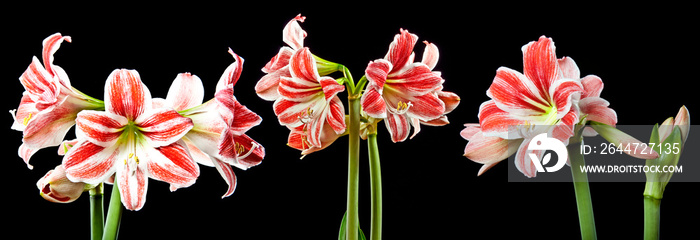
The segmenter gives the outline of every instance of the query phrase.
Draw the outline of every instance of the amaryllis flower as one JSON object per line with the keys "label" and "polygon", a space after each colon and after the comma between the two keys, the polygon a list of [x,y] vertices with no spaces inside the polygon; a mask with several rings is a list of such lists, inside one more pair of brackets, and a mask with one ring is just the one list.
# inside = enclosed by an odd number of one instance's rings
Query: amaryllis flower
{"label": "amaryllis flower", "polygon": [[[494,145],[487,145],[480,141],[500,142],[490,137],[496,137],[507,140],[523,139],[516,154],[515,160],[516,168],[529,177],[535,177],[536,169],[524,152],[532,137],[542,132],[548,132],[553,137],[567,143],[569,138],[574,134],[574,125],[579,122],[578,106],[574,105],[572,98],[577,97],[585,90],[578,79],[565,78],[555,54],[554,42],[549,38],[542,36],[538,41],[529,43],[522,47],[524,67],[524,74],[505,67],[499,68],[491,86],[487,91],[487,96],[493,99],[485,102],[479,108],[479,130],[481,138],[472,139],[465,150],[469,150],[470,144],[492,148]],[[485,154],[495,159],[484,159],[484,151],[472,151],[471,154],[483,154],[478,157],[465,152],[465,156],[480,159],[476,162],[492,165],[503,159],[504,154]],[[506,142],[501,142],[497,146],[505,146],[499,151],[512,152],[514,146]]]}
{"label": "amaryllis flower", "polygon": [[[284,77],[292,77],[289,67],[291,56],[297,51],[301,50],[304,46],[304,40],[308,34],[301,27],[299,23],[305,21],[306,17],[299,14],[286,24],[283,30],[283,40],[288,46],[281,47],[279,51],[262,69],[265,74],[258,82],[254,89],[260,98],[270,101],[274,101],[280,97],[278,90],[280,81]],[[318,73],[322,76],[338,71],[338,64],[325,60],[316,56],[314,56]]]}
{"label": "amaryllis flower", "polygon": [[451,102],[452,106],[448,108],[438,95],[442,88],[443,80],[440,73],[432,71],[437,61],[437,47],[433,44],[426,42],[426,48],[424,52],[422,62],[413,62],[414,55],[413,49],[418,39],[416,35],[410,33],[402,28],[390,45],[389,50],[384,59],[380,59],[370,62],[365,72],[368,82],[367,88],[361,99],[363,109],[370,117],[385,119],[385,124],[391,135],[392,141],[397,142],[404,141],[408,136],[412,125],[417,128],[413,134],[417,133],[420,121],[426,123],[441,117],[446,113],[446,109],[452,109],[457,105]]}
{"label": "amaryllis flower", "polygon": [[345,87],[332,78],[327,76],[321,77],[317,71],[315,59],[307,47],[293,54],[290,60],[291,77],[283,77],[279,85],[280,98],[276,100],[273,106],[275,112],[281,125],[286,126],[292,130],[292,134],[299,134],[302,145],[305,150],[312,147],[321,148],[328,146],[328,141],[322,140],[328,138],[329,131],[324,131],[326,124],[332,128],[331,134],[343,134],[346,128],[344,106],[336,94],[345,90]]}
{"label": "amaryllis flower", "polygon": [[58,49],[63,41],[71,41],[70,37],[56,33],[44,39],[42,56],[43,64],[35,56],[27,69],[19,79],[25,89],[19,107],[15,110],[10,111],[14,119],[13,124],[11,128],[23,132],[23,143],[20,147],[18,152],[30,169],[33,167],[28,163],[32,155],[40,149],[59,145],[70,128],[74,125],[77,113],[85,109],[98,109],[103,107],[103,103],[80,92],[72,87],[67,75],[63,69],[53,63],[53,55]]}
{"label": "amaryllis flower", "polygon": [[79,113],[76,122],[76,134],[79,140],[65,155],[62,163],[65,168],[68,179],[74,182],[83,182],[94,185],[107,180],[110,176],[115,175],[115,182],[121,194],[121,202],[128,210],[140,210],[145,202],[148,183],[148,177],[167,182],[176,187],[185,187],[194,183],[199,174],[199,168],[180,139],[193,127],[192,119],[181,116],[174,110],[167,108],[153,108],[150,92],[142,82],[138,73],[133,70],[117,69],[111,73],[105,86],[105,111],[86,110]]}
{"label": "amaryllis flower", "polygon": [[40,195],[45,199],[52,202],[61,203],[69,203],[78,199],[85,189],[85,183],[81,182],[73,182],[68,179],[63,165],[58,165],[55,169],[48,171],[45,176],[40,179],[37,183],[37,186],[40,191]]}
{"label": "amaryllis flower", "polygon": [[227,68],[217,84],[216,98],[203,103],[204,89],[200,78],[189,73],[179,74],[171,86],[166,99],[154,99],[154,105],[173,107],[177,111],[185,117],[192,119],[194,127],[181,139],[186,145],[193,159],[200,164],[216,168],[229,186],[223,197],[232,195],[237,185],[236,176],[231,167],[232,165],[244,170],[260,164],[265,154],[264,148],[258,143],[246,135],[246,131],[260,123],[262,119],[256,114],[238,102],[233,95],[233,86],[237,81],[241,73],[243,60],[229,49],[229,53],[237,60]]}

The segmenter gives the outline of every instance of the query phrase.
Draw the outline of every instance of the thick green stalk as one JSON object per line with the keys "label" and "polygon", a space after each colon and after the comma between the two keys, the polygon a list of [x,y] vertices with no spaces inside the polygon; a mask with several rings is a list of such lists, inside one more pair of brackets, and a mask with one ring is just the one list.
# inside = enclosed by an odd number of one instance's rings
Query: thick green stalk
{"label": "thick green stalk", "polygon": [[120,225],[123,208],[117,182],[115,177],[115,181],[112,190],[106,222],[103,235],[103,240],[112,240],[117,239]]}
{"label": "thick green stalk", "polygon": [[[371,194],[371,219],[370,240],[380,240],[382,235],[382,184],[381,173],[380,160],[377,142],[377,136],[376,132],[368,134],[368,143],[369,165],[370,172]],[[371,127],[377,126],[375,124]]]}
{"label": "thick green stalk", "polygon": [[351,91],[348,98],[349,104],[349,130],[348,175],[347,200],[347,223],[346,227],[347,240],[357,240],[358,238],[359,221],[358,206],[359,184],[359,163],[360,141],[359,131],[361,122],[360,121],[360,94],[353,94]]}
{"label": "thick green stalk", "polygon": [[89,190],[90,200],[90,211],[91,233],[91,239],[93,240],[102,239],[104,225],[103,190],[103,184],[101,183],[95,187]]}
{"label": "thick green stalk", "polygon": [[644,196],[644,240],[655,240],[659,239],[660,221],[660,206],[661,200],[650,196]]}
{"label": "thick green stalk", "polygon": [[586,240],[593,239],[597,239],[594,216],[587,174],[586,172],[582,172],[581,169],[585,164],[584,158],[580,151],[581,141],[574,143],[570,143],[568,147],[568,152],[571,165],[571,169],[579,218],[579,221],[582,239]]}

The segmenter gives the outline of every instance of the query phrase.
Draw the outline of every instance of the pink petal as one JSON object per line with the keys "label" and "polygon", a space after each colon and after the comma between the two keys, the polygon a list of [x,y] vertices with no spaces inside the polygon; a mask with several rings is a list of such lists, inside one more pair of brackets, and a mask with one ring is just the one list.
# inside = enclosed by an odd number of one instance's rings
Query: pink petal
{"label": "pink petal", "polygon": [[27,166],[30,170],[34,168],[33,167],[29,162],[30,158],[40,149],[36,148],[31,148],[26,146],[26,144],[21,144],[19,148],[18,149],[18,154],[24,161]]}
{"label": "pink petal", "polygon": [[515,160],[516,169],[517,169],[527,177],[529,178],[536,177],[537,171],[535,166],[532,162],[531,157],[530,159],[529,153],[533,153],[537,155],[540,160],[545,151],[538,150],[534,150],[526,151],[531,140],[532,139],[525,139],[520,145],[516,153]]}
{"label": "pink petal", "polygon": [[124,117],[109,112],[86,110],[80,112],[76,120],[76,129],[80,136],[85,138],[93,143],[103,147],[108,147],[114,144],[121,135],[123,131],[123,127],[128,124],[128,120]]}
{"label": "pink petal", "polygon": [[475,162],[482,163],[482,164],[495,163],[503,160],[507,158],[517,151],[521,141],[517,140],[508,140],[497,137],[492,137],[484,136],[482,132],[476,127],[469,127],[464,129],[461,135],[469,137],[469,141],[464,150],[464,156]]}
{"label": "pink petal", "polygon": [[147,87],[143,84],[138,73],[134,70],[117,69],[112,72],[108,78],[105,88],[105,107],[106,111],[123,116],[130,120],[134,120],[145,111],[151,108],[151,97],[150,92]]}
{"label": "pink petal", "polygon": [[604,86],[603,82],[602,81],[598,76],[592,75],[587,75],[587,76],[580,80],[583,87],[584,91],[581,96],[582,100],[583,98],[592,97],[600,97],[600,95]]}
{"label": "pink petal", "polygon": [[430,69],[433,70],[436,65],[438,61],[439,57],[439,53],[438,49],[436,45],[427,41],[423,41],[426,45],[421,61],[424,64]]}
{"label": "pink petal", "polygon": [[157,147],[169,145],[177,141],[185,135],[194,126],[192,120],[189,118],[181,116],[174,110],[163,108],[146,111],[142,114],[134,121],[138,127],[138,128],[152,147]]}
{"label": "pink petal", "polygon": [[169,183],[177,188],[190,186],[194,183],[200,172],[198,165],[196,163],[191,157],[187,150],[180,141],[169,145],[156,148],[143,145],[137,154],[142,159],[147,161],[148,174],[153,178]]}
{"label": "pink petal", "polygon": [[445,111],[445,107],[444,103],[438,98],[436,94],[430,93],[420,96],[415,96],[408,99],[413,105],[409,108],[407,113],[409,117],[418,119],[424,121],[429,121],[438,118],[443,115]]}
{"label": "pink petal", "polygon": [[278,118],[280,124],[291,127],[296,127],[303,124],[299,117],[308,116],[310,112],[312,115],[317,115],[321,113],[326,104],[325,100],[322,98],[318,98],[318,100],[305,102],[299,102],[291,101],[281,98],[273,103],[273,109]]}
{"label": "pink petal", "polygon": [[232,195],[236,188],[237,184],[237,179],[235,174],[233,170],[229,164],[219,160],[215,159],[211,162],[213,162],[215,167],[227,184],[228,186],[227,190],[222,197],[223,198],[227,197],[231,195]]}
{"label": "pink petal", "polygon": [[[184,145],[188,150],[193,160],[199,164],[212,167],[213,166],[213,160],[208,154],[201,150],[193,140],[189,139],[189,133],[188,135],[182,138],[183,143]],[[214,145],[217,142],[213,142]]]}
{"label": "pink petal", "polygon": [[487,95],[493,99],[500,109],[521,116],[531,116],[540,115],[546,112],[550,105],[548,98],[545,94],[549,94],[549,88],[545,89],[528,78],[518,72],[508,68],[500,67],[497,72],[492,84],[487,91]]}
{"label": "pink petal", "polygon": [[389,113],[385,120],[385,124],[391,136],[391,138],[394,143],[399,142],[406,140],[409,134],[410,129],[410,125],[407,117],[403,114],[397,114]]}
{"label": "pink petal", "polygon": [[117,151],[117,145],[113,145],[107,148],[83,140],[80,141],[69,150],[64,157],[62,163],[65,167],[68,178],[74,182],[84,182],[90,184],[97,184],[104,181],[113,174],[116,170],[114,167],[118,159],[119,151]]}
{"label": "pink petal", "polygon": [[31,120],[24,130],[23,141],[29,148],[43,148],[51,146],[58,146],[63,140],[63,139],[71,127],[75,124],[76,114],[77,113],[72,107],[62,104],[57,106],[53,106],[42,111],[31,117]]}
{"label": "pink petal", "polygon": [[300,26],[298,22],[304,22],[306,17],[299,14],[287,23],[283,30],[283,41],[291,47],[296,50],[303,48],[303,41],[307,35],[307,34]]}
{"label": "pink petal", "polygon": [[603,123],[608,125],[615,126],[617,122],[617,117],[616,113],[613,109],[609,108],[609,102],[604,99],[597,97],[590,96],[585,98],[584,98],[579,101],[579,106],[582,114],[586,115],[586,119],[592,121]]}
{"label": "pink petal", "polygon": [[361,104],[363,109],[370,117],[377,118],[386,118],[387,111],[386,110],[386,104],[383,98],[379,92],[374,88],[370,88],[368,87],[364,93],[361,98]]}
{"label": "pink petal", "polygon": [[559,67],[555,52],[555,47],[552,39],[541,36],[538,41],[528,43],[522,47],[524,67],[524,75],[533,82],[539,92],[539,96],[547,96],[547,92],[555,81],[561,78],[561,71]]}
{"label": "pink petal", "polygon": [[195,75],[188,73],[182,73],[177,75],[177,76],[171,85],[167,95],[166,100],[170,103],[175,110],[180,111],[188,109],[202,104],[204,97],[204,88],[201,79]]}
{"label": "pink petal", "polygon": [[394,66],[392,72],[399,70],[409,63],[413,61],[413,49],[418,39],[418,37],[414,34],[409,33],[408,30],[400,29],[400,34],[395,35],[393,42],[390,45],[389,50],[385,58],[387,60]]}
{"label": "pink petal", "polygon": [[235,111],[234,109],[235,114],[234,119],[230,127],[230,131],[233,131],[235,135],[242,135],[246,132],[253,127],[259,125],[263,119],[261,117],[238,102],[238,101],[234,100],[235,102]]}
{"label": "pink petal", "polygon": [[564,57],[560,59],[557,61],[562,72],[562,76],[563,78],[579,80],[580,78],[580,71],[577,65],[573,59],[569,57]]}
{"label": "pink petal", "polygon": [[330,99],[334,98],[339,93],[344,91],[345,90],[345,86],[341,84],[340,84],[334,79],[330,77],[322,77],[318,80],[322,88],[324,95],[326,101],[330,101]]}
{"label": "pink petal", "polygon": [[452,92],[442,91],[437,91],[437,95],[440,100],[444,102],[445,108],[445,110],[443,114],[447,114],[451,112],[458,106],[460,101],[461,101],[460,97],[456,94]]}

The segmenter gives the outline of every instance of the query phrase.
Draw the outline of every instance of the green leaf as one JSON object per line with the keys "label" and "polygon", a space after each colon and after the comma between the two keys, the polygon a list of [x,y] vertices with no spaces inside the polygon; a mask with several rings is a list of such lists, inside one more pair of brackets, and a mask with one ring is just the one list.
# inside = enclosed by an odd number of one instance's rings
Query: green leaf
{"label": "green leaf", "polygon": [[[346,227],[347,217],[347,213],[345,213],[342,219],[339,231],[338,238],[340,240],[346,240]],[[358,232],[359,234],[360,240],[366,240],[366,238],[363,232],[360,228],[358,228]]]}

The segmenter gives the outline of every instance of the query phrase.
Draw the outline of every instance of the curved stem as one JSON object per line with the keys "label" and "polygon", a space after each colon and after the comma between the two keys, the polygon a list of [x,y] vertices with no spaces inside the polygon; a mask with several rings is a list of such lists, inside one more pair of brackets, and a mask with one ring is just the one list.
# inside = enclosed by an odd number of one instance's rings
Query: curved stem
{"label": "curved stem", "polygon": [[659,239],[660,221],[660,206],[661,200],[653,197],[648,196],[644,196],[644,240],[654,240]]}
{"label": "curved stem", "polygon": [[584,158],[580,151],[581,141],[574,143],[570,143],[568,147],[569,159],[570,159],[572,176],[574,187],[580,226],[582,239],[586,240],[591,239],[597,239],[593,209],[591,198],[587,173],[581,171],[581,170],[585,164]]}
{"label": "curved stem", "polygon": [[382,235],[382,186],[381,173],[380,160],[377,142],[377,132],[368,134],[368,144],[369,164],[371,188],[371,219],[370,240],[380,240]]}
{"label": "curved stem", "polygon": [[107,217],[104,230],[103,239],[106,240],[112,240],[117,239],[120,225],[123,208],[117,182],[115,177],[114,184],[112,190]]}
{"label": "curved stem", "polygon": [[95,240],[102,239],[104,225],[103,190],[103,183],[101,183],[89,190],[90,200],[90,211],[91,233],[91,239]]}

